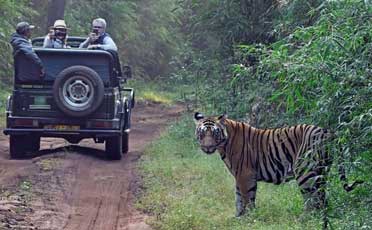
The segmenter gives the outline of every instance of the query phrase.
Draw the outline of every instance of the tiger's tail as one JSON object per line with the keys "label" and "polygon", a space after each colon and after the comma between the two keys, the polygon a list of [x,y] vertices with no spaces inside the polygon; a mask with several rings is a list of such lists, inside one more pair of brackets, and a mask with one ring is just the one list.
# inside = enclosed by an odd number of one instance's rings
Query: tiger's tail
{"label": "tiger's tail", "polygon": [[[363,184],[365,182],[362,180],[357,180],[350,184],[349,184],[346,176],[346,172],[344,162],[339,162],[338,165],[338,170],[340,181],[342,181],[344,190],[347,192],[349,192],[355,189],[359,184]],[[336,137],[335,133],[333,132],[329,129],[323,129],[323,130],[327,135],[327,139],[334,140]],[[345,159],[344,150],[341,146],[340,149],[340,154],[342,161]]]}
{"label": "tiger's tail", "polygon": [[[346,172],[344,163],[343,162],[338,164],[338,170],[340,178],[340,179],[343,183],[343,187],[346,192],[349,192],[355,189],[356,186],[360,184],[362,184],[365,182],[362,180],[357,180],[352,183],[349,186],[346,176]],[[343,148],[339,148],[341,149],[341,159],[345,159],[344,154]]]}
{"label": "tiger's tail", "polygon": [[340,180],[344,183],[343,186],[344,190],[347,192],[349,192],[353,190],[357,185],[362,184],[365,182],[362,180],[357,180],[352,183],[349,185],[346,177],[345,168],[344,164],[339,164],[338,168],[340,177]]}

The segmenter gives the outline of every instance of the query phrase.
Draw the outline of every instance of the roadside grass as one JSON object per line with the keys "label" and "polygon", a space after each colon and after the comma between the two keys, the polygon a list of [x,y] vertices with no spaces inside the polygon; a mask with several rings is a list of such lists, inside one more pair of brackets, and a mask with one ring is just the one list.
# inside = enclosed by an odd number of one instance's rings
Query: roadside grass
{"label": "roadside grass", "polygon": [[146,150],[141,162],[141,170],[143,178],[144,190],[137,203],[138,207],[152,216],[150,223],[155,229],[171,230],[176,229],[184,230],[195,229],[205,230],[214,229],[226,229],[230,230],[247,229],[321,229],[321,220],[319,212],[303,212],[303,199],[296,184],[292,182],[277,186],[271,184],[259,183],[257,197],[256,208],[242,218],[235,218],[235,200],[234,181],[217,154],[209,156],[199,151],[194,135],[194,122],[189,118],[184,117],[181,121],[170,126],[166,132]]}
{"label": "roadside grass", "polygon": [[160,81],[148,81],[141,79],[132,79],[134,80],[129,80],[127,86],[134,88],[135,92],[135,96],[137,101],[149,101],[157,103],[160,103],[168,105],[173,104],[176,102],[183,101],[184,99],[184,95],[190,90],[187,86],[183,85],[170,85]]}
{"label": "roadside grass", "polygon": [[173,101],[170,99],[171,97],[172,96],[163,94],[163,96],[162,93],[158,94],[155,92],[148,89],[147,90],[142,92],[142,96],[143,100],[150,101],[158,103],[160,103],[168,105],[172,104]]}
{"label": "roadside grass", "polygon": [[161,103],[169,105],[173,103],[173,102],[176,97],[177,96],[173,93],[168,92],[161,88],[159,84],[155,82],[151,81],[137,80],[132,80],[128,81],[128,86],[134,88],[135,92],[135,96],[137,101],[150,101],[158,103]]}

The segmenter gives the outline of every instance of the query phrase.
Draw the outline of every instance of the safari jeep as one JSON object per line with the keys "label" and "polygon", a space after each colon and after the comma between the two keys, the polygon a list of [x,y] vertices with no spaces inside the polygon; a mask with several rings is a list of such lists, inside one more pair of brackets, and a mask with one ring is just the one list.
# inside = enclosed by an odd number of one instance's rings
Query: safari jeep
{"label": "safari jeep", "polygon": [[127,79],[131,77],[131,70],[127,65],[122,70],[116,53],[102,50],[92,50],[76,48],[85,38],[71,37],[67,43],[73,48],[67,49],[52,49],[37,47],[42,44],[43,38],[37,38],[33,40],[35,51],[41,59],[45,68],[45,77],[41,80],[29,80],[40,74],[40,70],[36,67],[21,53],[14,58],[14,87],[12,93],[8,98],[6,112],[6,127],[3,132],[10,137],[10,158],[22,158],[26,153],[40,150],[40,137],[57,137],[66,139],[70,143],[76,144],[85,138],[93,138],[96,143],[105,143],[105,151],[108,158],[117,160],[121,159],[123,153],[128,153],[128,142],[131,119],[131,111],[134,106],[134,89],[122,87]]}

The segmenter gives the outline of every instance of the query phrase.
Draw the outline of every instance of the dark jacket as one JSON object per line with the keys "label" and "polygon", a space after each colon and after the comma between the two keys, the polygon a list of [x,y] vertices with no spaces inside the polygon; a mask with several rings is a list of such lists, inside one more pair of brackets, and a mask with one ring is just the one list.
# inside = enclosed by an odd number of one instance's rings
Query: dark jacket
{"label": "dark jacket", "polygon": [[17,33],[13,33],[11,37],[11,41],[10,42],[13,47],[14,65],[14,69],[15,83],[37,82],[43,79],[44,77],[43,69],[43,65],[41,59],[37,55],[32,48],[32,45],[27,38]]}
{"label": "dark jacket", "polygon": [[37,55],[32,48],[32,44],[23,36],[17,33],[13,33],[11,36],[11,40],[10,42],[13,47],[13,55],[14,57],[20,53],[18,52],[21,52],[28,58],[34,62],[38,67],[43,68],[42,62],[40,58]]}
{"label": "dark jacket", "polygon": [[96,41],[92,42],[90,42],[90,38],[88,37],[84,42],[80,44],[79,48],[86,48],[90,45],[100,45],[100,49],[107,50],[112,50],[117,52],[117,47],[115,43],[112,39],[108,33],[103,33],[105,34],[100,35]]}
{"label": "dark jacket", "polygon": [[104,44],[104,40],[106,37],[110,37],[111,36],[107,33],[103,33],[103,34],[99,36],[97,40],[91,43],[92,44]]}

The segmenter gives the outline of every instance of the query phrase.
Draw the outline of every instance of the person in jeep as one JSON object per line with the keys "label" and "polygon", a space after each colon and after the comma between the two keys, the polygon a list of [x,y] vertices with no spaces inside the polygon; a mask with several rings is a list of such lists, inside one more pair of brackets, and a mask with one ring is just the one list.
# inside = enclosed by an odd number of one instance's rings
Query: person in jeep
{"label": "person in jeep", "polygon": [[79,48],[98,49],[108,50],[112,50],[117,52],[117,47],[115,43],[108,33],[105,32],[106,28],[106,23],[105,19],[101,18],[98,18],[93,20],[92,25],[92,31],[89,35],[89,36],[84,42],[80,44]]}
{"label": "person in jeep", "polygon": [[11,39],[10,42],[13,48],[13,54],[14,58],[19,55],[25,55],[29,61],[34,64],[39,68],[40,72],[39,76],[36,77],[32,75],[28,75],[23,77],[25,79],[17,79],[22,81],[35,80],[41,80],[44,76],[45,73],[42,61],[41,60],[35,52],[32,47],[30,40],[29,40],[31,36],[31,32],[34,27],[35,26],[31,25],[27,22],[21,22],[17,24],[16,28],[16,32],[11,35]]}
{"label": "person in jeep", "polygon": [[66,43],[67,39],[67,27],[65,22],[66,21],[58,19],[60,20],[56,20],[53,26],[50,30],[48,34],[45,38],[44,40],[43,47],[46,48],[69,48]]}

